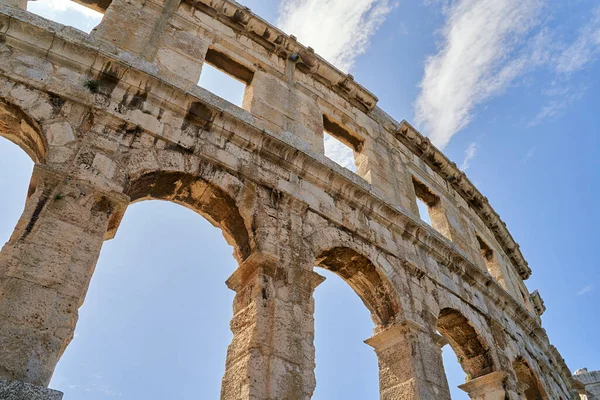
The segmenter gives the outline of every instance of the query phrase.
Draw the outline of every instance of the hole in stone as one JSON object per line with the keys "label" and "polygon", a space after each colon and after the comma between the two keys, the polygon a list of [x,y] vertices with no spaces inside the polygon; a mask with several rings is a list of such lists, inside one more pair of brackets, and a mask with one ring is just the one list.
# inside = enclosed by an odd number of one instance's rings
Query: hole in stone
{"label": "hole in stone", "polygon": [[27,5],[27,10],[42,17],[58,23],[76,28],[84,32],[89,33],[102,21],[103,14],[99,12],[70,0],[40,0],[38,1],[29,1]]}
{"label": "hole in stone", "polygon": [[199,84],[202,88],[206,89],[218,96],[241,108],[246,88],[246,85],[209,64],[205,63],[203,66]]}
{"label": "hole in stone", "polygon": [[327,157],[341,166],[355,173],[357,172],[357,169],[353,149],[348,146],[333,136],[326,132],[324,132],[324,144],[325,156]]}
{"label": "hole in stone", "polygon": [[419,198],[417,198],[417,204],[421,220],[425,222],[429,225],[431,226],[431,220],[429,214],[429,208],[426,203]]}
{"label": "hole in stone", "polygon": [[198,85],[237,106],[242,108],[247,86],[251,84],[254,74],[250,69],[225,55],[213,49],[208,49]]}

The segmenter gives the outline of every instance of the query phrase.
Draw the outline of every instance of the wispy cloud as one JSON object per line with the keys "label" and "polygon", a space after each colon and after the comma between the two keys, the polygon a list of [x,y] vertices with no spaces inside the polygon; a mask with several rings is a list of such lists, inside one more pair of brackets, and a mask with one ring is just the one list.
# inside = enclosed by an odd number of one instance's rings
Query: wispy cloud
{"label": "wispy cloud", "polygon": [[356,58],[367,50],[372,36],[379,28],[393,8],[395,4],[390,0],[284,0],[281,6],[278,24],[287,33],[295,35],[303,44],[313,47],[317,53],[344,71],[350,70]]}
{"label": "wispy cloud", "polygon": [[587,86],[583,85],[576,87],[563,81],[553,82],[551,87],[542,91],[542,95],[548,98],[547,102],[533,119],[529,122],[529,126],[535,126],[546,121],[554,119],[559,117],[563,114],[575,103],[583,97],[588,88]]}
{"label": "wispy cloud", "polygon": [[471,143],[465,152],[465,157],[463,162],[460,168],[462,171],[466,171],[470,166],[470,162],[473,160],[476,155],[478,148],[477,144],[475,143]]}
{"label": "wispy cloud", "polygon": [[577,292],[577,295],[580,296],[587,294],[591,292],[595,289],[595,286],[593,285],[590,285],[586,286]]}
{"label": "wispy cloud", "polygon": [[600,5],[593,11],[591,20],[580,30],[578,37],[571,45],[567,47],[565,51],[557,57],[556,64],[556,70],[561,73],[569,74],[581,70],[600,56]]}
{"label": "wispy cloud", "polygon": [[456,0],[448,3],[444,8],[446,23],[442,31],[443,39],[438,53],[427,60],[421,86],[421,92],[415,104],[416,119],[418,124],[423,125],[434,143],[441,148],[445,147],[453,136],[472,120],[474,108],[479,104],[500,93],[518,77],[543,61],[545,54],[539,51],[538,42],[545,40],[542,34],[534,36],[525,47],[519,43],[524,43],[523,39],[532,36],[532,32],[539,24],[538,17],[543,4],[540,0]]}

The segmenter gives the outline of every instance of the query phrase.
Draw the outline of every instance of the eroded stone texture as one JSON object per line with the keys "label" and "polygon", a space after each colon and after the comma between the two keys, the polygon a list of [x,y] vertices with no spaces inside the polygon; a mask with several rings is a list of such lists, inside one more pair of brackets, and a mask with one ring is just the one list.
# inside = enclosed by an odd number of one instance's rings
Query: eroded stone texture
{"label": "eroded stone texture", "polygon": [[18,381],[8,381],[0,380],[0,399],[5,400],[63,400],[63,393],[43,387],[36,386],[26,383]]}
{"label": "eroded stone texture", "polygon": [[600,399],[600,371],[596,371],[588,372],[587,368],[586,368],[575,371],[573,378],[576,383],[580,388],[579,392],[582,396],[588,400],[595,400]]}
{"label": "eroded stone texture", "polygon": [[[461,387],[474,399],[572,399],[581,390],[540,324],[545,307],[539,293],[529,294],[524,282],[532,272],[502,220],[462,172],[406,121],[398,123],[379,108],[374,95],[301,44],[230,0],[169,1],[81,0],[83,4],[106,13],[102,23],[89,35],[27,13],[18,2],[0,2],[0,135],[18,144],[36,163],[24,212],[10,240],[0,252],[0,376],[10,387],[47,386],[57,362],[70,341],[103,241],[115,237],[120,219],[130,202],[168,200],[197,212],[221,230],[240,266],[226,283],[236,292],[231,330],[235,336],[228,350],[221,396],[222,400],[309,400],[315,389],[313,292],[322,280],[314,266],[331,270],[347,282],[371,313],[375,333],[368,341],[379,357],[381,399],[450,399],[440,348],[449,343],[465,371],[467,382]],[[195,85],[205,62],[217,67],[247,85],[242,109]],[[358,171],[356,175],[323,156],[324,130],[354,149]],[[417,197],[428,203],[433,227],[423,223],[418,216]]]}

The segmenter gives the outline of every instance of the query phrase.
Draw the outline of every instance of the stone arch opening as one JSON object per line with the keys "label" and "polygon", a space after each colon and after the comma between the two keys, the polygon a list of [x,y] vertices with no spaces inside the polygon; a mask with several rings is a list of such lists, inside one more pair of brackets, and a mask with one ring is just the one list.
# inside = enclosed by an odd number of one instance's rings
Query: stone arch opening
{"label": "stone arch opening", "polygon": [[45,163],[47,154],[47,143],[35,121],[22,110],[18,107],[0,100],[0,137],[4,137],[18,146],[31,158],[34,163]]}
{"label": "stone arch opening", "polygon": [[11,171],[11,173],[0,173],[0,193],[2,193],[0,200],[0,249],[8,241],[15,229],[24,209],[29,188],[34,164],[31,159],[19,146],[8,140],[0,136],[0,171]]}
{"label": "stone arch opening", "polygon": [[[393,324],[401,309],[395,298],[388,282],[379,269],[368,257],[349,247],[338,246],[321,250],[315,260],[315,266],[326,270],[324,275],[328,278],[317,290],[315,297],[315,332],[317,385],[315,395],[329,397],[342,394],[348,396],[352,394],[368,398],[379,392],[378,367],[377,356],[370,347],[364,344],[364,340],[372,334],[373,323],[377,331]],[[335,290],[335,298],[325,297],[325,292]],[[323,353],[333,357],[333,361],[324,359]],[[322,321],[327,316],[326,329]],[[368,322],[366,315],[370,315],[372,323]],[[336,326],[331,326],[330,321],[336,321]],[[365,307],[357,306],[361,301]],[[327,332],[327,339],[321,334]],[[332,337],[338,338],[334,343]],[[351,382],[344,381],[349,378]]]}
{"label": "stone arch opening", "polygon": [[125,192],[130,198],[132,202],[137,202],[151,199],[169,201],[182,205],[196,212],[204,217],[214,226],[220,228],[226,240],[234,249],[234,256],[239,263],[248,258],[252,250],[250,234],[234,200],[223,190],[199,177],[181,172],[159,172],[147,173],[132,181]]}
{"label": "stone arch opening", "polygon": [[377,356],[371,347],[363,342],[372,335],[373,327],[369,310],[365,307],[361,299],[343,278],[328,270],[317,271],[327,279],[316,288],[314,295],[314,334],[316,386],[313,399],[357,398],[364,399],[379,398],[379,374]]}
{"label": "stone arch opening", "polygon": [[527,400],[547,400],[548,398],[539,381],[529,364],[523,357],[518,357],[513,363],[513,368],[516,374],[518,383],[518,392]]}
{"label": "stone arch opening", "polygon": [[2,176],[0,180],[0,190],[3,194],[0,204],[0,221],[5,221],[6,225],[0,226],[0,249],[10,236],[24,208],[26,195],[31,194],[30,182],[34,163],[46,163],[47,145],[36,123],[23,111],[19,107],[0,100],[0,170],[13,172]]}
{"label": "stone arch opening", "polygon": [[488,346],[469,320],[460,312],[454,309],[448,308],[441,310],[438,318],[437,327],[438,332],[447,340],[455,354],[463,370],[467,376],[467,380],[475,379],[486,375],[494,371],[494,367],[492,357]]}
{"label": "stone arch opening", "polygon": [[[159,201],[144,201],[132,205],[125,214],[116,239],[105,243],[79,318],[75,337],[59,363],[51,386],[65,391],[65,398],[110,397],[109,392],[129,399],[148,398],[181,399],[198,397],[198,387],[202,388],[200,398],[219,399],[228,346],[232,337],[230,326],[234,293],[224,284],[227,277],[238,268],[238,263],[231,255],[231,249],[218,232],[206,219],[189,209],[173,202]],[[139,366],[145,366],[145,374],[139,374]],[[102,375],[101,379],[92,378],[95,374]],[[178,382],[175,386],[163,382]]]}
{"label": "stone arch opening", "polygon": [[336,274],[349,284],[362,300],[371,313],[373,321],[377,327],[384,327],[394,322],[395,318],[401,312],[401,307],[394,297],[387,281],[381,274],[373,263],[365,256],[353,249],[346,247],[335,247],[331,249],[323,251],[316,259],[316,266],[324,268]]}

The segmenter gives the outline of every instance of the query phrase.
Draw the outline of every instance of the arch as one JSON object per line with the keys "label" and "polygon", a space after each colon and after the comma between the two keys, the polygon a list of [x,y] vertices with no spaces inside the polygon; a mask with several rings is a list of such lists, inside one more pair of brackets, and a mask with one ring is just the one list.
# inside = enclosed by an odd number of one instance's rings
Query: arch
{"label": "arch", "polygon": [[513,363],[513,368],[516,374],[519,386],[518,389],[520,394],[527,400],[547,400],[548,398],[539,380],[524,357],[520,356]]}
{"label": "arch", "polygon": [[393,293],[387,280],[370,259],[350,247],[334,247],[323,251],[317,256],[315,265],[326,269],[336,274],[349,284],[362,300],[366,307],[370,310],[372,318],[377,327],[384,327],[394,322],[401,309],[400,305]]}
{"label": "arch", "polygon": [[142,175],[130,183],[125,193],[134,202],[152,199],[170,201],[184,206],[196,212],[204,217],[214,226],[220,228],[228,244],[234,247],[234,256],[238,262],[245,260],[250,254],[252,249],[250,235],[243,218],[234,200],[225,191],[201,178],[188,173],[180,172],[154,171]]}
{"label": "arch", "polygon": [[494,369],[493,360],[489,348],[481,336],[476,330],[471,322],[460,312],[454,309],[446,308],[440,311],[437,323],[437,329],[440,333],[450,344],[469,380],[477,378],[491,373]]}
{"label": "arch", "polygon": [[1,99],[0,100],[0,137],[3,137],[14,143],[26,152],[31,159],[36,163],[46,163],[47,143],[37,123],[20,108]]}

